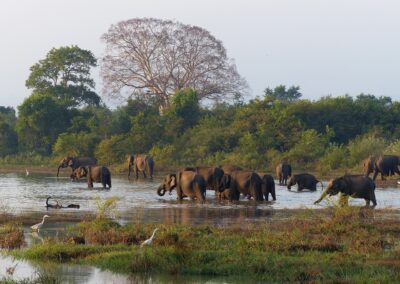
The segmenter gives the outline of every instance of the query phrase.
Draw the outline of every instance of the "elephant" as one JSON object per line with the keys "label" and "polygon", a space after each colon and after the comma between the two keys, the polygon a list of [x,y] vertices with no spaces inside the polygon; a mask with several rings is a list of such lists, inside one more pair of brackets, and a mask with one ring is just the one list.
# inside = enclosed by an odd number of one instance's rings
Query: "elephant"
{"label": "elephant", "polygon": [[108,188],[111,188],[111,174],[108,168],[104,166],[88,166],[87,168],[85,167],[80,167],[74,171],[74,174],[77,179],[87,176],[88,186],[89,188],[93,188],[93,182],[95,182],[102,183],[104,190],[108,184]]}
{"label": "elephant", "polygon": [[250,171],[235,171],[230,174],[224,174],[221,183],[219,191],[224,192],[228,187],[230,191],[229,194],[229,201],[235,200],[239,200],[240,195],[241,193],[246,196],[250,196],[257,201],[263,201],[262,185],[262,181],[260,177],[257,173]]}
{"label": "elephant", "polygon": [[65,157],[59,164],[57,173],[57,177],[59,176],[59,172],[60,168],[64,168],[71,167],[72,171],[72,172],[79,167],[83,166],[84,167],[89,166],[93,166],[97,164],[97,160],[95,158],[89,157]]}
{"label": "elephant", "polygon": [[217,193],[220,187],[221,180],[224,174],[224,171],[219,167],[188,167],[183,170],[188,171],[193,171],[202,176],[206,182],[207,186],[207,189],[213,190]]}
{"label": "elephant", "polygon": [[270,193],[274,201],[276,200],[275,185],[275,183],[273,178],[271,175],[264,173],[258,173],[262,181],[262,192],[264,195],[265,200],[267,201]]}
{"label": "elephant", "polygon": [[290,177],[287,186],[288,190],[290,190],[292,185],[293,187],[296,183],[297,185],[297,191],[301,191],[304,189],[308,189],[312,191],[316,191],[317,189],[317,184],[320,183],[323,190],[323,186],[321,181],[317,180],[315,176],[307,173],[303,173],[301,174],[296,174]]}
{"label": "elephant", "polygon": [[175,174],[169,174],[165,176],[160,186],[158,187],[157,192],[159,196],[164,196],[166,191],[169,191],[170,194],[175,187],[177,191],[178,200],[182,200],[184,197],[188,197],[193,200],[195,199],[201,202],[205,202],[206,186],[206,182],[204,178],[200,175],[193,171],[188,171],[182,170]]}
{"label": "elephant", "polygon": [[382,156],[374,157],[372,156],[367,159],[364,163],[365,176],[369,176],[373,171],[374,173],[373,178],[374,182],[376,178],[379,173],[381,174],[381,179],[384,180],[384,176],[390,176],[395,174],[396,172],[399,176],[400,174],[399,168],[400,162],[400,158],[399,156],[391,155],[380,155]]}
{"label": "elephant", "polygon": [[152,179],[153,178],[154,162],[153,158],[152,157],[145,154],[137,154],[135,155],[129,155],[128,158],[128,179],[130,179],[131,169],[133,166],[133,170],[136,177],[136,179],[138,179],[139,173],[140,171],[143,175],[145,179],[147,177],[146,174]]}
{"label": "elephant", "polygon": [[337,194],[340,192],[339,204],[343,206],[348,204],[348,197],[359,198],[363,198],[366,202],[366,206],[370,205],[371,200],[374,208],[377,204],[375,194],[375,184],[373,180],[368,177],[361,175],[344,175],[344,176],[334,179],[330,181],[327,187],[323,192],[318,200],[313,203],[317,204],[320,202],[328,195],[332,196]]}
{"label": "elephant", "polygon": [[220,168],[225,172],[223,173],[230,174],[235,171],[242,170],[244,170],[240,167],[235,165],[224,165],[220,166],[217,166]]}
{"label": "elephant", "polygon": [[287,185],[287,180],[292,174],[292,169],[290,164],[284,163],[279,163],[276,168],[276,173],[277,177],[279,180],[279,185]]}

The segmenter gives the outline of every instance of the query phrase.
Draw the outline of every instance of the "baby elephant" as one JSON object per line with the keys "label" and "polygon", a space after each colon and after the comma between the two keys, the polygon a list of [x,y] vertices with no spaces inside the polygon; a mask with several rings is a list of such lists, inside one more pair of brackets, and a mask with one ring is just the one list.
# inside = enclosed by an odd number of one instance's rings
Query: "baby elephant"
{"label": "baby elephant", "polygon": [[108,184],[108,188],[111,188],[111,174],[108,168],[104,166],[90,166],[88,167],[80,167],[75,170],[73,174],[76,179],[87,176],[88,186],[89,188],[93,188],[93,182],[95,182],[102,183],[104,190]]}
{"label": "baby elephant", "polygon": [[319,203],[327,195],[335,195],[339,193],[341,194],[339,201],[340,205],[347,205],[348,197],[359,198],[363,198],[366,202],[366,206],[370,205],[371,200],[374,208],[377,204],[375,194],[375,183],[369,178],[362,175],[344,175],[344,176],[334,179],[329,182],[328,186],[322,194],[320,198],[313,203],[315,204]]}
{"label": "baby elephant", "polygon": [[317,189],[317,184],[321,182],[321,187],[323,188],[322,182],[316,179],[313,175],[307,173],[303,173],[301,174],[297,174],[290,177],[288,183],[287,187],[290,191],[292,185],[293,187],[296,183],[297,185],[297,189],[298,191],[302,191],[304,189],[308,189],[312,191],[316,191]]}

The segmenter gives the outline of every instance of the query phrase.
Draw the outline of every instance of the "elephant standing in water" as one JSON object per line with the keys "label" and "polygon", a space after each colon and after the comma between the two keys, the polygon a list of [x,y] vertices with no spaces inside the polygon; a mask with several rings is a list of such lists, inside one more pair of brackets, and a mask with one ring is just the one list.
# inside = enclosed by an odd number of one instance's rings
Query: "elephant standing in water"
{"label": "elephant standing in water", "polygon": [[140,171],[143,175],[145,179],[147,177],[146,174],[152,179],[153,178],[154,162],[152,157],[144,154],[137,154],[135,155],[129,155],[128,158],[128,179],[130,179],[131,170],[133,166],[133,170],[136,177],[136,179],[138,179],[139,173]]}
{"label": "elephant standing in water", "polygon": [[157,192],[159,196],[163,196],[167,190],[171,194],[172,189],[176,188],[177,192],[178,199],[181,200],[185,197],[189,197],[193,200],[197,199],[196,200],[200,202],[205,202],[206,182],[202,176],[193,171],[187,171],[183,170],[178,172],[177,174],[169,174],[165,176],[161,184],[158,188]]}
{"label": "elephant standing in water", "polygon": [[64,168],[71,167],[72,172],[76,169],[80,167],[93,166],[97,164],[97,160],[95,158],[89,157],[65,157],[59,164],[57,173],[57,177],[59,176],[59,172],[60,168]]}
{"label": "elephant standing in water", "polygon": [[332,196],[340,193],[339,205],[344,206],[348,204],[348,197],[358,198],[362,198],[366,200],[366,206],[370,205],[371,200],[374,208],[377,204],[375,194],[375,183],[368,177],[361,175],[347,175],[334,179],[330,181],[327,187],[323,192],[318,200],[313,203],[317,204],[320,202],[328,195]]}
{"label": "elephant standing in water", "polygon": [[102,184],[104,189],[105,189],[107,184],[110,189],[111,187],[111,174],[108,168],[104,166],[90,166],[88,167],[80,167],[76,169],[73,173],[73,176],[77,179],[79,179],[83,177],[87,177],[88,185],[89,188],[93,188],[93,182],[103,183]]}
{"label": "elephant standing in water", "polygon": [[321,187],[323,188],[322,182],[318,180],[317,180],[315,176],[307,173],[302,173],[304,174],[296,174],[289,178],[288,184],[287,187],[290,191],[291,187],[297,184],[297,191],[301,191],[304,189],[308,189],[312,191],[316,191],[317,189],[317,184],[321,182]]}
{"label": "elephant standing in water", "polygon": [[391,155],[381,155],[383,156],[376,157],[370,156],[365,162],[364,160],[364,165],[365,175],[368,177],[373,171],[374,173],[373,178],[374,182],[376,178],[379,173],[381,174],[381,179],[384,180],[384,176],[390,176],[395,174],[396,172],[399,176],[400,174],[399,167],[400,163],[400,159],[399,156]]}
{"label": "elephant standing in water", "polygon": [[287,180],[292,174],[292,169],[290,164],[285,163],[281,163],[277,165],[276,170],[276,174],[279,181],[279,185],[287,185]]}
{"label": "elephant standing in water", "polygon": [[188,171],[193,171],[202,176],[206,182],[207,188],[208,189],[213,190],[216,192],[218,192],[222,178],[224,174],[224,171],[219,167],[188,167],[183,170]]}
{"label": "elephant standing in water", "polygon": [[249,171],[235,171],[230,174],[224,174],[221,184],[219,189],[220,193],[224,193],[225,196],[229,196],[229,200],[239,200],[240,194],[251,197],[257,201],[263,201],[262,185],[262,181],[260,177],[257,173]]}
{"label": "elephant standing in water", "polygon": [[262,191],[264,195],[265,200],[267,201],[270,193],[274,201],[276,200],[275,185],[275,183],[273,178],[271,175],[263,173],[258,173],[262,181]]}

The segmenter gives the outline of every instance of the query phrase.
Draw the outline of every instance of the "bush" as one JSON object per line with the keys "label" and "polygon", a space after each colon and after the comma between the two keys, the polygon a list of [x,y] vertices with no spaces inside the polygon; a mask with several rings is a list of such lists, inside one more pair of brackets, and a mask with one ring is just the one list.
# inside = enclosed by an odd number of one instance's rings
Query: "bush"
{"label": "bush", "polygon": [[58,157],[69,156],[93,156],[95,147],[99,141],[99,137],[95,134],[91,133],[80,132],[82,133],[63,133],[59,135],[53,147],[53,154]]}
{"label": "bush", "polygon": [[400,155],[400,139],[397,140],[393,142],[385,149],[384,153],[390,155]]}
{"label": "bush", "polygon": [[330,170],[333,170],[341,168],[346,166],[347,159],[349,154],[348,155],[348,150],[347,148],[342,146],[343,145],[332,145],[326,150],[325,154],[320,161],[319,164],[326,168]]}
{"label": "bush", "polygon": [[124,135],[114,135],[114,136],[102,140],[97,146],[95,150],[95,155],[97,159],[99,164],[106,165],[116,164],[124,161],[125,157],[128,153],[128,143]]}
{"label": "bush", "polygon": [[387,142],[383,138],[377,137],[373,134],[366,134],[368,135],[359,136],[354,139],[350,141],[347,147],[349,152],[349,157],[348,161],[350,166],[354,166],[358,165],[367,158],[372,155],[378,155],[382,154],[387,146]]}

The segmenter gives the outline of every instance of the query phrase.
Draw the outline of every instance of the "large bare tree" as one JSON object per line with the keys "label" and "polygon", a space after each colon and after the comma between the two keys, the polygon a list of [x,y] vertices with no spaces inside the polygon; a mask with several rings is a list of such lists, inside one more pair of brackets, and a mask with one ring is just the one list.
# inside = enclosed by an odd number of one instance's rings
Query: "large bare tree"
{"label": "large bare tree", "polygon": [[174,21],[149,18],[135,18],[112,25],[108,31],[102,37],[106,44],[105,54],[101,61],[101,73],[103,80],[105,94],[116,96],[138,94],[158,97],[164,106],[168,105],[171,97],[178,90],[186,88],[196,89],[200,100],[204,98],[218,100],[244,95],[248,89],[246,81],[238,74],[234,61],[228,58],[223,44],[203,28],[187,25]]}

